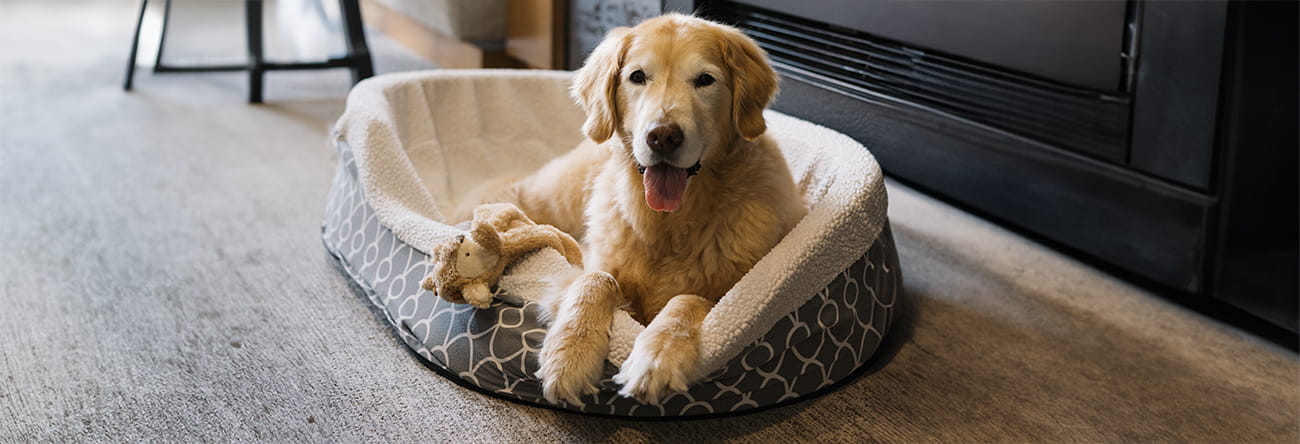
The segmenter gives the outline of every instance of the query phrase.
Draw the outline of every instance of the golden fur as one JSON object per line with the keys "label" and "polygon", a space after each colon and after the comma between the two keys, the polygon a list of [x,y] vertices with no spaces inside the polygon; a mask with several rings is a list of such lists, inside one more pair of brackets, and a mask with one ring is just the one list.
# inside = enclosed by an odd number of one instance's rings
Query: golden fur
{"label": "golden fur", "polygon": [[[807,209],[776,144],[766,135],[762,112],[777,92],[777,79],[762,50],[739,30],[692,17],[671,13],[630,28],[614,29],[592,53],[572,83],[572,93],[589,117],[583,127],[590,140],[531,175],[488,194],[486,201],[511,201],[540,223],[551,224],[584,240],[587,272],[564,283],[544,304],[552,320],[541,354],[539,373],[547,399],[579,404],[581,396],[594,392],[608,348],[608,334],[614,310],[622,305],[647,327],[615,379],[623,386],[622,394],[653,403],[698,379],[699,326],[714,304],[802,218]],[[688,181],[679,209],[665,213],[650,209],[639,168],[648,159],[682,167],[698,161],[703,169]],[[645,142],[649,128],[666,124],[679,125],[684,136],[681,147],[665,156],[651,152]],[[643,71],[646,80],[639,84],[628,79],[634,71]],[[717,80],[702,87],[697,79],[705,73]]]}

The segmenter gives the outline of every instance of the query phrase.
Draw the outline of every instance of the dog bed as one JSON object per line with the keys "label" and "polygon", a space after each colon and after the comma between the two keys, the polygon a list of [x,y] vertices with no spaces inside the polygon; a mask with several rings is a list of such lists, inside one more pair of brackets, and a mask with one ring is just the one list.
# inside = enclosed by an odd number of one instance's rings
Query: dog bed
{"label": "dog bed", "polygon": [[539,321],[536,301],[546,276],[569,266],[557,252],[546,248],[515,263],[493,291],[496,299],[487,310],[448,302],[419,287],[431,267],[426,252],[464,231],[445,222],[443,215],[456,206],[457,196],[497,176],[526,174],[580,143],[584,115],[568,96],[569,72],[485,70],[391,74],[366,80],[353,90],[332,138],[339,152],[338,171],[329,195],[323,229],[324,244],[344,272],[390,320],[402,341],[439,373],[461,384],[506,399],[595,414],[638,417],[713,416],[781,404],[825,390],[855,373],[872,355],[889,329],[899,296],[901,275],[886,217],[887,200],[881,170],[866,148],[842,134],[772,111],[767,111],[768,133],[777,140],[810,206],[809,214],[717,303],[701,327],[701,374],[708,375],[686,392],[671,395],[654,405],[619,396],[612,378],[643,327],[622,311],[615,317],[605,374],[598,393],[585,397],[581,405],[549,405],[534,374],[546,327]]}

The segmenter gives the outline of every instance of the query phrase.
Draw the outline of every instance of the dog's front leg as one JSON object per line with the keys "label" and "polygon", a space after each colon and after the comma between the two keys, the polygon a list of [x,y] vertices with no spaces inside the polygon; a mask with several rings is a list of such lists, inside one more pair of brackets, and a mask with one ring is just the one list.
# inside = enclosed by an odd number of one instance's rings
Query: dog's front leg
{"label": "dog's front leg", "polygon": [[610,274],[602,272],[590,272],[582,275],[569,285],[558,301],[549,305],[551,324],[539,355],[539,369],[536,374],[541,379],[545,398],[553,403],[562,400],[570,404],[581,406],[580,397],[594,393],[598,390],[596,384],[602,375],[609,346],[609,332],[614,312],[621,303],[622,297],[617,281]]}
{"label": "dog's front leg", "polygon": [[619,393],[649,403],[656,403],[672,393],[685,391],[698,376],[700,340],[700,326],[713,304],[701,297],[694,295],[680,295],[671,299],[637,338],[632,351],[613,380],[624,386]]}

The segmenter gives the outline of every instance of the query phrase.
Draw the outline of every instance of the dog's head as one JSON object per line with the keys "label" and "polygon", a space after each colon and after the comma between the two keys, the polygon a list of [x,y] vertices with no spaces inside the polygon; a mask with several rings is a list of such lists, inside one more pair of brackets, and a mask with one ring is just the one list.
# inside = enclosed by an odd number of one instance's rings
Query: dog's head
{"label": "dog's head", "polygon": [[766,128],[762,112],[776,95],[778,78],[768,63],[766,54],[749,38],[735,28],[680,14],[669,14],[641,23],[635,27],[613,29],[591,54],[572,83],[572,95],[588,114],[583,130],[594,141],[603,142],[617,134],[645,175],[646,199],[651,208],[660,211],[674,211],[680,206],[688,178],[704,163],[741,139],[752,140],[762,135]]}

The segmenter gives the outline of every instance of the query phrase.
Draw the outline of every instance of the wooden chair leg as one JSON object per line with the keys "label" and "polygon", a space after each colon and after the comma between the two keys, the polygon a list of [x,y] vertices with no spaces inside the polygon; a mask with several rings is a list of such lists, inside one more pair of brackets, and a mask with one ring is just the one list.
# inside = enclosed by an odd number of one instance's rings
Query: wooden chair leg
{"label": "wooden chair leg", "polygon": [[135,70],[139,39],[145,12],[147,8],[148,0],[142,0],[133,38],[131,42],[124,85],[124,90],[128,91],[132,90],[133,84],[133,76]]}

